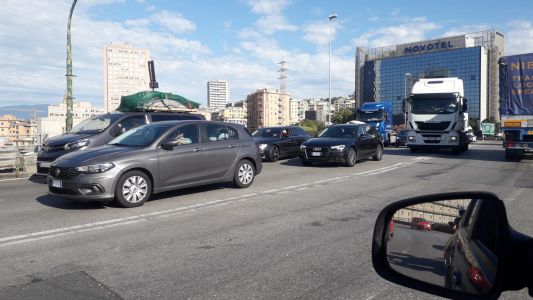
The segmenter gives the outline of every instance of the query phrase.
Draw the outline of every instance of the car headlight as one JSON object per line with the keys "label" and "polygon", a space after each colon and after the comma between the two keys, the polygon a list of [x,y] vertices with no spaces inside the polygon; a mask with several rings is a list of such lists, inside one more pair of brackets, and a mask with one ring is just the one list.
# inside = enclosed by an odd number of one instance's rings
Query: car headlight
{"label": "car headlight", "polygon": [[267,148],[266,147],[269,145],[267,144],[260,144],[259,147],[259,149],[263,150]]}
{"label": "car headlight", "polygon": [[330,149],[332,150],[339,151],[343,151],[345,149],[345,145],[338,145],[334,146],[331,146]]}
{"label": "car headlight", "polygon": [[106,163],[102,164],[87,165],[83,166],[77,167],[74,169],[79,172],[88,174],[101,173],[105,172],[113,168],[115,165],[111,163]]}
{"label": "car headlight", "polygon": [[308,147],[306,145],[302,144],[300,146],[300,150],[302,151],[306,151],[304,150]]}
{"label": "car headlight", "polygon": [[408,141],[411,142],[415,142],[416,141],[416,137],[414,136],[408,136]]}
{"label": "car headlight", "polygon": [[449,138],[449,142],[457,142],[457,136],[452,136],[450,137]]}
{"label": "car headlight", "polygon": [[66,144],[64,147],[65,150],[69,150],[79,148],[84,147],[88,145],[89,145],[90,141],[88,140],[77,140],[79,141],[74,141],[76,142]]}

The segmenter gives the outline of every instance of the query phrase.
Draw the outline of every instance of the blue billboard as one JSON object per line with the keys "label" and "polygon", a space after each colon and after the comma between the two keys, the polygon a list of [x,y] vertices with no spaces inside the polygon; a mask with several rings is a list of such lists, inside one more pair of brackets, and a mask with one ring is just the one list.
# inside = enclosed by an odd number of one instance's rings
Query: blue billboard
{"label": "blue billboard", "polygon": [[500,115],[533,115],[533,53],[502,57],[499,62],[500,66]]}

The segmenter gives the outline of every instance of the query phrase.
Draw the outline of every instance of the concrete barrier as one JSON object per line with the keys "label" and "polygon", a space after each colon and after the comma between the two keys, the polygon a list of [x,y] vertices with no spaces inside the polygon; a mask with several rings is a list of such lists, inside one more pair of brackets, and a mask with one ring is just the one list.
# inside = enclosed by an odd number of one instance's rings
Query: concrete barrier
{"label": "concrete barrier", "polygon": [[9,170],[16,170],[17,168],[18,157],[19,153],[18,149],[14,148],[8,148],[4,149],[0,149],[0,171]]}

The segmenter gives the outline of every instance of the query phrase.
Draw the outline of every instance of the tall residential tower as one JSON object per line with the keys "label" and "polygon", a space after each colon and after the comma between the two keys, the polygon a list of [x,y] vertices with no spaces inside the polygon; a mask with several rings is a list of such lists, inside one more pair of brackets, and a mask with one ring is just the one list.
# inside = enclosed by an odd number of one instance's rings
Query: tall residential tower
{"label": "tall residential tower", "polygon": [[208,105],[209,109],[218,110],[223,110],[230,101],[230,95],[229,82],[225,80],[215,80],[213,81],[208,81],[207,86],[208,101]]}

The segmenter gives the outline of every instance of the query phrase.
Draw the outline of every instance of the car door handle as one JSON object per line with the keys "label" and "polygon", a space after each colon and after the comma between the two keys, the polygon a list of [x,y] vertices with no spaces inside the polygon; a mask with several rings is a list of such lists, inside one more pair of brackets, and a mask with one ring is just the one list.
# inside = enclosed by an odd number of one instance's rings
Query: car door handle
{"label": "car door handle", "polygon": [[205,151],[205,148],[195,148],[194,147],[193,152]]}

